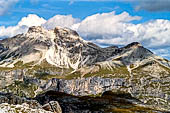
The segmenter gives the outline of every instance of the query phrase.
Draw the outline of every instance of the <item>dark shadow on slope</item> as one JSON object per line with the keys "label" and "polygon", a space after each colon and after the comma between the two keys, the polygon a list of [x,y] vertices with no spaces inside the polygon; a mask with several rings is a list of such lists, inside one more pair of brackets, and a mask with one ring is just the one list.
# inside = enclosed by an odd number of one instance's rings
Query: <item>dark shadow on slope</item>
{"label": "dark shadow on slope", "polygon": [[[58,101],[62,109],[62,112],[65,113],[134,113],[138,112],[141,113],[145,113],[150,112],[155,113],[159,112],[160,113],[167,113],[163,111],[154,110],[153,108],[149,108],[149,107],[145,105],[137,99],[136,99],[129,94],[130,93],[122,92],[115,92],[109,91],[105,92],[102,94],[94,96],[75,96],[68,94],[60,92],[52,91],[48,91],[46,92],[38,95],[34,98],[31,99],[31,98],[20,97],[12,94],[13,93],[0,93],[0,104],[3,103],[7,103],[17,105],[15,104],[20,104],[25,103],[29,104],[31,108],[42,108],[40,107],[51,102],[52,101]],[[139,104],[141,104],[144,106],[139,106]],[[45,110],[49,110],[47,107]],[[135,105],[134,103],[135,101]]]}
{"label": "dark shadow on slope", "polygon": [[52,91],[47,91],[46,93],[38,95],[35,99],[42,105],[43,105],[50,102],[51,101],[58,101],[63,111],[63,113],[85,113],[105,113],[109,112],[114,113],[120,112],[118,113],[124,113],[125,111],[132,112],[144,112],[157,111],[152,109],[151,108],[138,106],[137,104],[134,104],[134,102],[140,104],[144,105],[142,102],[135,98],[131,96],[131,94],[123,92],[115,92],[109,91],[105,92],[102,94],[95,97],[89,96],[75,96],[68,94],[60,92]]}

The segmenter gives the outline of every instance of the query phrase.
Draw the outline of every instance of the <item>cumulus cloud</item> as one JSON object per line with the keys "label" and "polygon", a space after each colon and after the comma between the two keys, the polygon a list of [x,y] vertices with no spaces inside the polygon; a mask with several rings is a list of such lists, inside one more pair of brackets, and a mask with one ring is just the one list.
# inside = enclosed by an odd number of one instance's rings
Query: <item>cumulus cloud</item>
{"label": "cumulus cloud", "polygon": [[96,14],[88,17],[81,22],[77,28],[77,30],[81,35],[82,36],[86,38],[86,39],[90,39],[98,41],[96,40],[99,39],[104,39],[108,38],[111,39],[120,37],[120,34],[123,34],[125,28],[127,24],[129,24],[130,21],[139,20],[142,18],[138,16],[131,17],[127,12],[123,12],[122,14],[116,15],[115,16],[115,12],[112,12],[108,13]]}
{"label": "cumulus cloud", "polygon": [[42,26],[40,25],[46,22],[46,20],[45,19],[34,14],[30,14],[26,17],[24,17],[19,21],[18,25],[20,26],[24,26],[22,25],[30,27],[31,26]]}
{"label": "cumulus cloud", "polygon": [[140,3],[138,4],[140,5],[136,6],[136,10],[140,10],[144,9],[142,10],[153,11],[170,11],[170,0],[142,0],[138,1]]}
{"label": "cumulus cloud", "polygon": [[72,15],[57,15],[51,18],[44,24],[43,25],[44,28],[48,29],[52,29],[56,27],[57,26],[68,27],[69,28],[73,25],[79,22],[81,20],[72,17]]}
{"label": "cumulus cloud", "polygon": [[0,16],[1,16],[6,13],[9,8],[13,5],[19,1],[20,0],[0,0]]}
{"label": "cumulus cloud", "polygon": [[4,26],[0,26],[0,38],[3,38],[10,37],[14,36],[18,34],[25,33],[28,29],[30,26],[40,26],[46,22],[46,20],[42,18],[37,16],[38,15],[30,14],[26,17],[23,17],[16,26],[10,26],[5,28]]}

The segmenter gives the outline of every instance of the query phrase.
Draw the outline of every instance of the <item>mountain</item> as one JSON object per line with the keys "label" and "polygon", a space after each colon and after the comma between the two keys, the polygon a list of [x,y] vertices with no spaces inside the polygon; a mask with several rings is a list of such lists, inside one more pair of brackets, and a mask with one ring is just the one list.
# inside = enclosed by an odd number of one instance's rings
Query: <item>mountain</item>
{"label": "mountain", "polygon": [[[0,91],[6,93],[13,93],[19,96],[33,98],[50,90],[58,92],[62,92],[67,94],[71,94],[75,96],[93,96],[101,94],[108,91],[129,93],[134,98],[139,100],[144,104],[157,110],[170,110],[170,61],[167,60],[154,54],[149,50],[144,47],[138,42],[134,42],[126,46],[120,48],[116,46],[106,47],[108,48],[102,48],[94,44],[94,43],[83,40],[76,31],[66,28],[57,27],[52,30],[47,30],[40,26],[36,27],[34,26],[29,28],[28,32],[24,34],[20,34],[11,38],[0,40]],[[61,104],[60,100],[59,104]]]}

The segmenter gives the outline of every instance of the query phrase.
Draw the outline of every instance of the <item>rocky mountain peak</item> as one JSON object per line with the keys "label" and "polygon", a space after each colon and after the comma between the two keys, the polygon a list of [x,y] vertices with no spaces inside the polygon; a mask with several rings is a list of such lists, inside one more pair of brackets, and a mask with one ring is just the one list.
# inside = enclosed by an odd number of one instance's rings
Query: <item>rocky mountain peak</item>
{"label": "rocky mountain peak", "polygon": [[43,27],[39,26],[32,26],[31,28],[30,26],[27,33],[32,33],[33,32],[40,33],[45,31],[45,29]]}
{"label": "rocky mountain peak", "polygon": [[141,46],[143,45],[138,42],[133,42],[124,47],[125,48],[132,48],[143,47]]}
{"label": "rocky mountain peak", "polygon": [[83,41],[83,39],[79,36],[77,32],[68,28],[55,27],[54,32],[56,35],[58,37],[65,41],[81,41],[79,40]]}
{"label": "rocky mountain peak", "polygon": [[62,28],[58,26],[54,28],[54,32],[57,34],[61,34],[59,35],[64,34],[71,34],[77,36],[79,36],[79,34],[75,31],[68,28]]}
{"label": "rocky mountain peak", "polygon": [[68,41],[70,42],[75,41],[81,41],[79,40],[83,41],[83,39],[79,36],[77,32],[72,30],[68,28],[62,28],[58,26],[53,29],[48,30],[44,28],[41,26],[33,26],[29,28],[27,34],[26,32],[26,37],[31,38],[29,37],[33,38],[42,40],[40,39],[43,38],[45,39],[43,40],[50,39],[61,40],[65,42],[65,41],[69,42]]}

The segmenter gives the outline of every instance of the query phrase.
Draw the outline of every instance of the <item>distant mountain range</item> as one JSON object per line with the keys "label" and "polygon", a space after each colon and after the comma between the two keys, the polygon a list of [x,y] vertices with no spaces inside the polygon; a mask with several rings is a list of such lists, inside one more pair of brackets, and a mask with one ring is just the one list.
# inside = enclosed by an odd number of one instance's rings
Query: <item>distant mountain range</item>
{"label": "distant mountain range", "polygon": [[[125,95],[125,99],[132,103],[133,105],[142,106],[148,109],[147,112],[151,111],[155,113],[162,112],[170,110],[170,61],[167,60],[154,54],[149,50],[144,47],[138,42],[134,42],[126,46],[120,48],[116,46],[106,47],[108,48],[102,48],[94,44],[94,43],[83,40],[76,31],[66,28],[57,27],[51,30],[47,30],[42,27],[33,27],[35,26],[29,28],[28,32],[24,34],[20,34],[11,38],[7,38],[0,41],[0,91],[4,93],[12,93],[18,96],[23,97],[36,98],[40,104],[47,104],[50,100],[56,101],[56,99],[52,99],[47,101],[39,100],[38,95],[52,90],[58,93],[70,94],[74,96],[90,96],[98,96],[108,91],[118,94],[121,92],[116,98],[123,98],[119,97],[122,93],[124,94],[131,95],[129,101]],[[64,113],[69,109],[76,113],[83,112],[92,112],[89,106],[82,112],[83,108],[78,110],[73,108],[68,105],[68,109],[64,107],[67,105],[62,103],[62,99],[60,97],[59,102]],[[96,112],[109,112],[109,109],[113,112],[115,108],[124,109],[120,107],[112,106],[112,108],[96,108]],[[8,101],[3,101],[0,97],[0,103],[6,102],[10,104]],[[129,108],[127,109],[131,112],[138,112]],[[134,101],[135,99],[139,102]]]}

